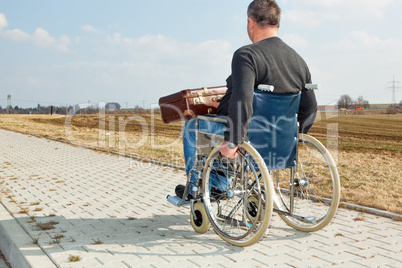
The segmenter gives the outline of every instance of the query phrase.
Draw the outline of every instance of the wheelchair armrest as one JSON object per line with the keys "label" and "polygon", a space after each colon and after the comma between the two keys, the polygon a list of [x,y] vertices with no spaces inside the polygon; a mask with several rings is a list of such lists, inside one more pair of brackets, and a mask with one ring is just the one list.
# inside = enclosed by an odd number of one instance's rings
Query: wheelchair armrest
{"label": "wheelchair armrest", "polygon": [[227,124],[228,121],[226,117],[218,116],[199,115],[196,117],[200,120],[210,121],[220,123]]}
{"label": "wheelchair armrest", "polygon": [[320,84],[306,84],[305,87],[307,90],[319,90],[320,88]]}

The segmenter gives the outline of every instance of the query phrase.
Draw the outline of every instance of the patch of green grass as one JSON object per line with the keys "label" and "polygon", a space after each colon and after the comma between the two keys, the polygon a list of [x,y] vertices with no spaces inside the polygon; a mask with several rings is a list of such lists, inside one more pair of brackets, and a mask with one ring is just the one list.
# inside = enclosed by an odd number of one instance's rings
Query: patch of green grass
{"label": "patch of green grass", "polygon": [[353,219],[355,221],[365,221],[366,220],[363,216],[359,216]]}
{"label": "patch of green grass", "polygon": [[77,255],[70,255],[68,259],[70,263],[71,262],[78,262],[82,260],[82,257],[81,257]]}

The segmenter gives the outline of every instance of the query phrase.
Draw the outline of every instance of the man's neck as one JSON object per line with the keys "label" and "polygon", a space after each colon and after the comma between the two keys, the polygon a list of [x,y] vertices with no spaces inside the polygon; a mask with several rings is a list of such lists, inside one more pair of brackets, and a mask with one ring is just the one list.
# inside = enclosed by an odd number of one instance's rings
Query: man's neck
{"label": "man's neck", "polygon": [[272,37],[278,37],[278,28],[272,27],[268,27],[263,29],[258,29],[254,34],[252,42],[255,43],[256,43],[262,40]]}

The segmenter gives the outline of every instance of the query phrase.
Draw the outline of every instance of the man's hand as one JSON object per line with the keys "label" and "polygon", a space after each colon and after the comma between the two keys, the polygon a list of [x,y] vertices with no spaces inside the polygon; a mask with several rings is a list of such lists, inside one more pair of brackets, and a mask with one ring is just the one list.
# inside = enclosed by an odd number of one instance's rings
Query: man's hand
{"label": "man's hand", "polygon": [[238,154],[237,149],[239,148],[237,147],[233,148],[235,149],[230,149],[228,146],[226,141],[224,141],[220,147],[220,151],[222,155],[226,157],[231,159],[235,158]]}

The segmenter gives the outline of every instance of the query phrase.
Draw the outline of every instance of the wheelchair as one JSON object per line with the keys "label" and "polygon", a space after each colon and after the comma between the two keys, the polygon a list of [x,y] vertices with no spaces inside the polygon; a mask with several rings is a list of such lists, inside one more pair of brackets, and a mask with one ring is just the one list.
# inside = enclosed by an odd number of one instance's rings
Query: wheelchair
{"label": "wheelchair", "polygon": [[[336,165],[329,151],[315,138],[306,134],[299,133],[297,119],[301,94],[273,94],[273,86],[261,85],[254,92],[253,109],[254,113],[249,125],[247,141],[238,146],[238,156],[234,159],[228,159],[220,154],[219,148],[223,141],[223,136],[200,129],[200,122],[218,124],[227,124],[227,120],[223,117],[204,115],[197,116],[195,120],[195,155],[193,168],[189,172],[182,200],[179,196],[167,196],[168,201],[176,206],[190,205],[190,221],[194,230],[199,233],[205,233],[212,227],[221,238],[232,245],[243,247],[252,245],[263,237],[270,223],[273,212],[277,213],[284,222],[295,229],[306,232],[318,231],[330,222],[337,210],[340,198],[340,182]],[[309,90],[318,89],[318,85],[310,84],[305,86]],[[191,188],[193,199],[186,199]]]}

